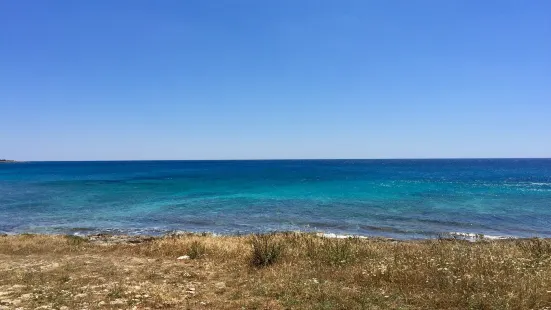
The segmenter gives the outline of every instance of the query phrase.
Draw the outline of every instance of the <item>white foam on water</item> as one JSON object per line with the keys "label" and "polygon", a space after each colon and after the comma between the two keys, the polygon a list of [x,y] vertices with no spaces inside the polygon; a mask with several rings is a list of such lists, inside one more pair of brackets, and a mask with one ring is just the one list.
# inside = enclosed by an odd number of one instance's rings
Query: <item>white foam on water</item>
{"label": "white foam on water", "polygon": [[496,240],[509,239],[513,239],[516,238],[511,236],[493,235],[482,234],[463,232],[449,232],[448,235],[453,236],[455,236],[469,241],[488,240]]}
{"label": "white foam on water", "polygon": [[319,237],[332,238],[340,239],[355,238],[365,239],[369,238],[367,236],[355,235],[344,235],[332,233],[326,233],[320,232],[315,235]]}

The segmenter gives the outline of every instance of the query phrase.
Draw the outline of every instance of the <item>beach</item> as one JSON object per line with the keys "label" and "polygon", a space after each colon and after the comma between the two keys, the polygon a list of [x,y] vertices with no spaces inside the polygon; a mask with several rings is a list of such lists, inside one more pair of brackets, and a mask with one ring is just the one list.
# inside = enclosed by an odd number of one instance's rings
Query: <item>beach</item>
{"label": "beach", "polygon": [[441,239],[400,241],[380,238],[329,238],[309,233],[280,233],[273,235],[218,236],[206,234],[187,234],[181,233],[161,237],[93,235],[85,237],[66,235],[5,235],[0,238],[0,309],[547,309],[551,304],[551,241],[547,239],[518,239],[469,241],[454,239]]}

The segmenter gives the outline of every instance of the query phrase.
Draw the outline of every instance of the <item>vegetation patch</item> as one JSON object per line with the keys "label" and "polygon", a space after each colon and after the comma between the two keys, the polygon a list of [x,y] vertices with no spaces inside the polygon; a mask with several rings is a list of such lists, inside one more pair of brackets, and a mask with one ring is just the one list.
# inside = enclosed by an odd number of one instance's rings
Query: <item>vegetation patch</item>
{"label": "vegetation patch", "polygon": [[162,237],[144,240],[123,236],[81,237],[42,235],[11,235],[0,238],[0,308],[15,309],[233,309],[406,309],[410,310],[433,309],[494,309],[505,310],[528,309],[541,310],[551,308],[551,241],[547,239],[483,240],[475,242],[452,239],[405,241],[351,238],[347,239],[327,238],[305,233],[279,233],[265,235],[231,236],[205,236],[190,234],[174,237]]}

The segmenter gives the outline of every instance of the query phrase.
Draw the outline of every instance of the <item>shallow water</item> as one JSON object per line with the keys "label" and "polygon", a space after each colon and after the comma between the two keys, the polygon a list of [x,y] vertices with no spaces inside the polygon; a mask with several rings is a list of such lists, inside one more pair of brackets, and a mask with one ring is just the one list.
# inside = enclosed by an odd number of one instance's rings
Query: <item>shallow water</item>
{"label": "shallow water", "polygon": [[371,235],[399,238],[424,238],[452,232],[485,234],[491,236],[530,237],[534,236],[551,237],[551,159],[492,159],[466,160],[300,160],[278,161],[136,161],[104,162],[39,162],[0,164],[0,232],[13,233],[29,232],[42,233],[89,233],[106,232],[117,233],[162,234],[172,230],[205,231],[226,234],[288,230],[319,231],[338,234]]}

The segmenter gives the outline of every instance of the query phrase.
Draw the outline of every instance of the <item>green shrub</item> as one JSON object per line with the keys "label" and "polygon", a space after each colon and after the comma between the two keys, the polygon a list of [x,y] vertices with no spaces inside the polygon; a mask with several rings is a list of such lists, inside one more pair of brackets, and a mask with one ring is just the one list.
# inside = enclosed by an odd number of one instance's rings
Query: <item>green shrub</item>
{"label": "green shrub", "polygon": [[190,259],[197,259],[203,256],[206,252],[206,248],[202,242],[196,240],[191,243],[191,244],[188,250],[187,255],[188,255]]}
{"label": "green shrub", "polygon": [[283,253],[284,247],[280,241],[276,240],[273,234],[257,234],[252,237],[252,247],[251,264],[256,267],[263,267],[268,266],[273,264],[280,259]]}

